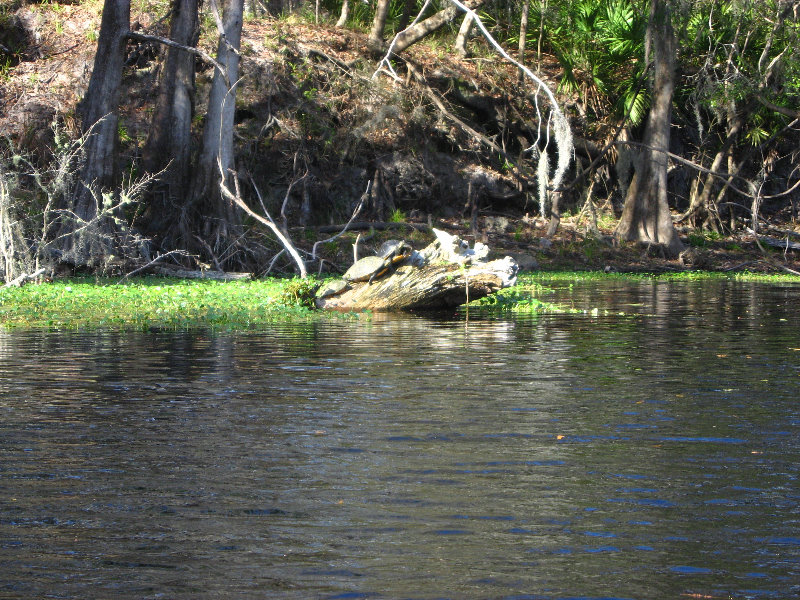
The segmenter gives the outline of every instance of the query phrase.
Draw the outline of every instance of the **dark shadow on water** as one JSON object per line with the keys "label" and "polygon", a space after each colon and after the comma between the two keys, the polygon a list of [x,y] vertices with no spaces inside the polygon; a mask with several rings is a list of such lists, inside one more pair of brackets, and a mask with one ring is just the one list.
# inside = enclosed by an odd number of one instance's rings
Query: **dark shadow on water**
{"label": "dark shadow on water", "polygon": [[608,314],[519,317],[417,315],[280,326],[251,332],[0,332],[0,597],[125,598],[269,597],[274,598],[610,598],[671,599],[681,597],[787,598],[800,596],[799,492],[800,448],[798,289],[726,282],[699,284],[577,285],[557,291],[558,299],[581,308],[608,307]]}

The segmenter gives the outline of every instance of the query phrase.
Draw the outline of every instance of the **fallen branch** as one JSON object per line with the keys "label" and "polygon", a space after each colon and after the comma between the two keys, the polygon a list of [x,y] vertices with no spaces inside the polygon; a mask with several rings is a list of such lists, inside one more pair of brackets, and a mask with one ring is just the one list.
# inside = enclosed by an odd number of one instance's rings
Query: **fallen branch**
{"label": "fallen branch", "polygon": [[750,228],[746,228],[747,232],[754,236],[757,242],[762,242],[767,245],[783,249],[800,250],[800,243],[788,241],[788,235],[786,239],[781,239],[768,236],[760,236],[756,234],[754,230]]}
{"label": "fallen branch", "polygon": [[116,284],[120,284],[128,278],[151,267],[161,260],[171,255],[177,254],[183,256],[192,256],[184,250],[173,250],[163,254],[162,254],[153,259],[146,264],[124,275]]}
{"label": "fallen branch", "polygon": [[20,275],[14,279],[6,283],[4,287],[20,287],[29,280],[33,280],[44,274],[46,270],[45,268],[40,268],[32,273],[24,273]]}

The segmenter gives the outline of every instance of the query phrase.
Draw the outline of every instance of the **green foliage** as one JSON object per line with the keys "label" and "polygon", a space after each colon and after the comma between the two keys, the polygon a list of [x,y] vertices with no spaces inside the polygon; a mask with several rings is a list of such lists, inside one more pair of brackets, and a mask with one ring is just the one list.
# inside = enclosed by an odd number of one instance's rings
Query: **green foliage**
{"label": "green foliage", "polygon": [[278,297],[278,302],[285,306],[298,306],[310,309],[315,308],[315,294],[320,286],[320,282],[312,278],[304,279],[291,279],[283,287]]}
{"label": "green foliage", "polygon": [[713,242],[716,242],[722,239],[722,236],[718,233],[712,230],[696,230],[689,233],[687,237],[690,245],[696,247],[705,248]]}
{"label": "green foliage", "polygon": [[389,217],[389,222],[397,223],[401,223],[406,222],[407,216],[405,212],[398,208],[396,208]]}
{"label": "green foliage", "polygon": [[[695,74],[686,88],[677,90],[678,100],[684,99],[693,105],[704,122],[700,124],[711,133],[726,126],[731,113],[738,112],[746,116],[742,139],[746,145],[759,146],[786,125],[784,117],[758,103],[756,97],[765,97],[775,105],[795,108],[800,100],[800,46],[796,43],[800,36],[800,22],[785,12],[780,19],[777,0],[765,0],[761,2],[745,2],[738,0],[711,1],[704,0],[695,4],[685,23],[685,36],[680,42],[683,47],[682,58],[687,70]],[[724,137],[708,135],[706,139],[712,144],[719,144]]]}
{"label": "green foliage", "polygon": [[311,315],[302,298],[315,283],[304,280],[270,280],[223,282],[195,280],[190,281],[150,277],[119,284],[109,280],[88,280],[76,279],[49,284],[29,285],[18,288],[0,288],[0,326],[11,327],[79,328],[89,327],[142,328],[156,327],[175,329],[198,327],[246,328],[293,318],[308,319]]}
{"label": "green foliage", "polygon": [[639,0],[573,0],[558,3],[557,11],[551,18],[547,32],[549,41],[564,70],[561,85],[562,89],[583,92],[584,104],[598,112],[607,104],[620,116],[627,114],[633,126],[642,122],[649,108],[650,99],[646,86],[642,85],[645,68],[643,63],[646,26],[646,11]]}

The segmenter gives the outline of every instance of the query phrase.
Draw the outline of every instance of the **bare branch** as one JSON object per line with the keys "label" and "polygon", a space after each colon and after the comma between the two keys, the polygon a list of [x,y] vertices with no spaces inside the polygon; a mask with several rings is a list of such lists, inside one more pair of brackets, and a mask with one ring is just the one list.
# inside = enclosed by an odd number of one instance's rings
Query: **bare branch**
{"label": "bare branch", "polygon": [[167,38],[139,33],[137,32],[129,31],[125,34],[127,38],[140,41],[148,41],[158,43],[194,54],[213,66],[221,75],[224,79],[227,87],[231,89],[231,83],[228,77],[226,69],[216,60],[208,54],[199,48],[182,45]]}
{"label": "bare branch", "polygon": [[[238,193],[234,194],[228,188],[225,182],[226,179],[221,160],[218,158],[217,162],[220,172],[220,190],[223,196],[233,202],[249,215],[261,223],[267,226],[276,236],[284,247],[294,259],[299,269],[301,278],[307,278],[307,271],[304,262],[296,249],[292,243],[283,233],[266,210],[264,207],[266,218],[254,212],[241,198]],[[251,177],[250,182],[255,190],[263,208],[264,204],[260,192]],[[229,171],[238,182],[238,174],[231,169]]]}
{"label": "bare branch", "polygon": [[761,95],[757,95],[756,97],[758,101],[762,103],[766,107],[771,110],[780,114],[796,119],[800,119],[800,111],[776,105],[766,99]]}
{"label": "bare branch", "polygon": [[[347,231],[350,225],[363,207],[365,200],[369,195],[369,192],[371,187],[372,181],[368,181],[366,190],[362,195],[357,206],[354,211],[349,220],[340,231],[333,236],[326,239],[315,242],[312,248],[311,259],[316,261],[316,249],[319,244],[326,243],[335,240]],[[356,245],[360,237],[360,233],[357,238]]]}

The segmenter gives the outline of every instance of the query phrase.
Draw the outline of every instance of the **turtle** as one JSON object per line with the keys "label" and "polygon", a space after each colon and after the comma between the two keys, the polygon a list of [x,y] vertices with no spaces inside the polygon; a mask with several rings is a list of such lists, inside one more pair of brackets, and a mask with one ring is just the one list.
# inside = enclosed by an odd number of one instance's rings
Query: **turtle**
{"label": "turtle", "polygon": [[343,276],[343,279],[348,282],[355,282],[368,281],[370,284],[375,278],[380,277],[386,273],[391,267],[395,266],[410,256],[412,249],[405,241],[389,240],[382,245],[378,255],[364,257],[353,264]]}
{"label": "turtle", "polygon": [[382,258],[390,260],[392,264],[398,264],[410,256],[414,249],[404,240],[388,240],[382,244],[378,251],[377,255]]}
{"label": "turtle", "polygon": [[316,294],[316,298],[321,299],[337,295],[351,288],[346,280],[341,279],[329,282],[320,287]]}

